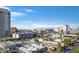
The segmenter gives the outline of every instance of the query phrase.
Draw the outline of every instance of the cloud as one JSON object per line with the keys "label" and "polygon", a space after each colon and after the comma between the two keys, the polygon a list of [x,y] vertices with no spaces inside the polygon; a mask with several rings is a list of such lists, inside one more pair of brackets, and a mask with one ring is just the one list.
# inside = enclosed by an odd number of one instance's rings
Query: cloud
{"label": "cloud", "polygon": [[11,12],[11,16],[13,17],[22,16],[24,15],[24,13],[18,12]]}
{"label": "cloud", "polygon": [[20,23],[16,23],[12,24],[13,28],[15,26],[19,29],[37,29],[41,28],[42,29],[51,28],[55,28],[63,26],[64,25],[55,25],[51,24],[53,25],[49,24],[45,24],[39,23],[33,23],[24,22]]}
{"label": "cloud", "polygon": [[35,28],[31,25],[27,24],[12,24],[11,27],[17,27],[19,29],[33,29]]}
{"label": "cloud", "polygon": [[40,28],[50,28],[61,27],[63,25],[55,25],[51,24],[53,25],[49,24],[33,24],[32,23],[33,27]]}
{"label": "cloud", "polygon": [[0,6],[0,8],[6,9],[9,10],[11,9],[8,7]]}
{"label": "cloud", "polygon": [[24,15],[24,13],[18,12],[11,11],[12,10],[8,7],[0,6],[0,8],[1,8],[5,9],[10,10],[11,13],[12,18],[13,17],[22,16]]}
{"label": "cloud", "polygon": [[27,9],[24,11],[31,13],[31,12],[35,12],[35,11],[31,9]]}

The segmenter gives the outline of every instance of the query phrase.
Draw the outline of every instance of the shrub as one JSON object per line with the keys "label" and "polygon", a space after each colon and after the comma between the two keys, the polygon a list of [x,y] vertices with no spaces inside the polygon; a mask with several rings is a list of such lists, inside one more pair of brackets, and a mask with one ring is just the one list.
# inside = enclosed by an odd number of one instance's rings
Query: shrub
{"label": "shrub", "polygon": [[57,53],[61,53],[62,47],[60,43],[58,43],[57,47],[55,52]]}

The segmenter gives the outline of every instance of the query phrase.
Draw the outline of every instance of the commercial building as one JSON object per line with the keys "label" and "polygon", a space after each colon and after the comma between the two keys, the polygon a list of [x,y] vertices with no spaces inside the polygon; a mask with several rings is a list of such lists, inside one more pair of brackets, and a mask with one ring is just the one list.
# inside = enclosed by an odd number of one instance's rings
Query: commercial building
{"label": "commercial building", "polygon": [[14,33],[16,33],[17,32],[17,28],[15,27],[11,27],[10,30],[11,34]]}
{"label": "commercial building", "polygon": [[70,26],[68,25],[66,25],[66,34],[69,34],[70,32]]}
{"label": "commercial building", "polygon": [[41,53],[46,52],[47,48],[47,47],[40,45],[35,44],[31,43],[33,44],[28,44],[21,47],[18,48],[20,49],[18,49],[20,53]]}
{"label": "commercial building", "polygon": [[16,38],[24,39],[27,38],[34,38],[38,35],[35,33],[21,33],[17,34],[15,33],[11,35],[13,36],[11,37]]}
{"label": "commercial building", "polygon": [[8,10],[0,8],[0,37],[6,37],[10,36],[10,12]]}
{"label": "commercial building", "polygon": [[14,42],[8,41],[5,43],[5,47],[4,45],[6,53],[14,53],[12,52],[21,53],[42,53],[46,51],[48,49],[46,47],[41,44],[38,45],[33,43],[29,43],[19,42]]}

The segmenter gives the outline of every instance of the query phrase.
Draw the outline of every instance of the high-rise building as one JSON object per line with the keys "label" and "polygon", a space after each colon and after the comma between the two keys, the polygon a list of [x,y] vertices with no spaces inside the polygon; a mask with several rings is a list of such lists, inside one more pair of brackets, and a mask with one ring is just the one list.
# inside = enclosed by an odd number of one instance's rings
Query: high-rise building
{"label": "high-rise building", "polygon": [[10,36],[10,12],[8,10],[0,8],[0,37],[6,37]]}
{"label": "high-rise building", "polygon": [[70,26],[68,25],[66,25],[66,33],[69,34],[70,32]]}

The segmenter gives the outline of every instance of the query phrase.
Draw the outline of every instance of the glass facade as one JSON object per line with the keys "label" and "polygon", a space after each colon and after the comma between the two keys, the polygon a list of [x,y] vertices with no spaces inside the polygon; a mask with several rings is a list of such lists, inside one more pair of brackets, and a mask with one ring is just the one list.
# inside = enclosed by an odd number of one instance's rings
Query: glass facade
{"label": "glass facade", "polygon": [[10,12],[6,11],[8,10],[2,9],[0,7],[0,37],[5,37],[10,35]]}

